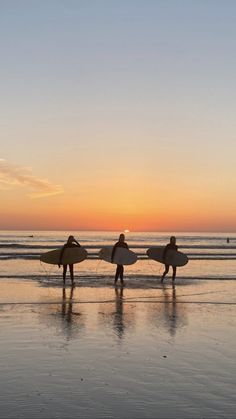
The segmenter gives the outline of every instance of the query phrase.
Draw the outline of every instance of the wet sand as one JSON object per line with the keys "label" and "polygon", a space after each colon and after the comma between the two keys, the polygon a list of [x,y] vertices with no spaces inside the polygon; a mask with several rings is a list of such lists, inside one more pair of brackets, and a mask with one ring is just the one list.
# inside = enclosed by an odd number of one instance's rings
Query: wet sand
{"label": "wet sand", "polygon": [[236,281],[179,280],[174,288],[168,280],[162,287],[157,281],[148,279],[146,283],[133,280],[127,281],[127,287],[114,289],[108,279],[105,286],[93,284],[78,286],[72,292],[69,286],[64,290],[59,286],[46,281],[29,281],[8,279],[0,281],[0,360],[1,372],[0,417],[5,418],[222,418],[235,418],[235,386],[236,382],[235,349],[236,305]]}

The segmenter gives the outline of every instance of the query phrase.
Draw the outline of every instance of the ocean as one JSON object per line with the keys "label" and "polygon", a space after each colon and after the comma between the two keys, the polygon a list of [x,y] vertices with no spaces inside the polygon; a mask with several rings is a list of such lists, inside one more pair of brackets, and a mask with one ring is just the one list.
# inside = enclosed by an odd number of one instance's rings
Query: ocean
{"label": "ocean", "polygon": [[[61,270],[56,266],[47,265],[40,262],[39,258],[42,253],[59,248],[65,243],[69,234],[73,234],[76,238],[88,251],[88,259],[79,264],[75,264],[75,271],[76,279],[82,282],[85,281],[87,285],[96,283],[104,286],[104,281],[114,276],[114,266],[98,259],[98,252],[102,246],[114,244],[118,240],[119,232],[92,231],[76,231],[72,232],[60,231],[0,231],[0,255],[1,271],[0,278],[28,279],[45,280],[57,282],[61,280]],[[188,233],[175,233],[179,250],[187,254],[190,262],[185,266],[178,269],[177,278],[186,279],[236,279],[236,233]],[[126,240],[131,250],[137,253],[138,257],[137,264],[125,267],[125,277],[133,281],[139,281],[139,285],[145,285],[147,279],[154,279],[159,278],[164,266],[147,258],[146,251],[150,246],[161,246],[167,244],[172,233],[140,232],[128,232],[126,236]]]}

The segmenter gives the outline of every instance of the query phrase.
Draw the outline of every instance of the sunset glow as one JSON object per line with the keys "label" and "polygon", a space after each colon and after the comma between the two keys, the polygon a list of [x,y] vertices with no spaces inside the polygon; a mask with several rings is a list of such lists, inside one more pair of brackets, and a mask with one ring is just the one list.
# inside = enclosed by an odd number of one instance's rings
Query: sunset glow
{"label": "sunset glow", "polygon": [[[235,162],[236,149],[235,134],[235,81],[236,59],[233,53],[234,47],[236,10],[229,12],[222,2],[206,3],[198,2],[173,2],[171,9],[166,2],[129,2],[95,2],[76,2],[71,5],[64,2],[41,2],[22,7],[21,2],[14,2],[14,14],[10,1],[1,6],[1,26],[3,35],[1,43],[2,71],[1,111],[0,188],[1,199],[0,229],[46,229],[144,231],[236,231]],[[221,16],[219,29],[217,16]]]}

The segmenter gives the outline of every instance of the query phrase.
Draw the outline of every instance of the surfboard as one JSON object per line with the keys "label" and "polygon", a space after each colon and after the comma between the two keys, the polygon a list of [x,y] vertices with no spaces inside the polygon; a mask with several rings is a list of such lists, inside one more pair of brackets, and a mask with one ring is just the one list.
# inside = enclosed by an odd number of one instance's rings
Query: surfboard
{"label": "surfboard", "polygon": [[117,247],[114,256],[113,262],[111,262],[111,258],[113,247],[114,246],[107,246],[102,248],[99,252],[99,258],[109,263],[111,263],[119,265],[130,265],[134,264],[137,260],[137,255],[133,252],[125,248]]}
{"label": "surfboard", "polygon": [[176,266],[178,267],[186,265],[188,262],[188,257],[184,253],[177,251],[169,249],[166,254],[165,263],[163,260],[163,253],[165,248],[164,246],[162,247],[152,247],[147,250],[147,254],[149,258],[164,264],[167,264],[172,266]]}
{"label": "surfboard", "polygon": [[53,250],[45,253],[40,256],[40,261],[41,261],[48,264],[52,264],[59,265],[59,261],[62,265],[79,263],[86,259],[87,257],[87,251],[82,247],[78,247],[74,246],[76,247],[66,248],[64,251],[63,256],[61,262],[60,261],[60,260],[61,248],[59,249]]}

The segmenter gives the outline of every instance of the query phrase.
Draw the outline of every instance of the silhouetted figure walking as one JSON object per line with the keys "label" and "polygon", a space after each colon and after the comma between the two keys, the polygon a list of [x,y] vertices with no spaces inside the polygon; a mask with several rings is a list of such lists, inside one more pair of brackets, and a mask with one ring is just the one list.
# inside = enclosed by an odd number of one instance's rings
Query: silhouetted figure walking
{"label": "silhouetted figure walking", "polygon": [[[66,248],[78,247],[82,247],[81,246],[74,237],[73,235],[69,236],[67,241],[64,245],[61,251],[58,267],[59,266],[60,269],[62,258],[63,258],[63,254]],[[71,282],[71,285],[74,286],[74,268],[73,270],[74,265],[72,264],[70,264],[69,266]],[[66,279],[67,267],[68,265],[66,264],[67,265],[63,265],[63,285],[65,285]]]}
{"label": "silhouetted figure walking", "polygon": [[[116,243],[115,244],[112,251],[111,260],[113,263],[114,256],[117,248],[120,247],[128,249],[130,249],[125,241],[125,236],[124,234],[120,234],[119,239],[120,240]],[[117,265],[117,267],[115,275],[115,279],[114,284],[116,285],[119,278],[122,285],[124,285],[124,281],[123,279],[124,273],[124,269],[123,265]]]}
{"label": "silhouetted figure walking", "polygon": [[[163,254],[163,260],[165,264],[165,270],[162,276],[161,281],[163,284],[163,281],[166,275],[169,271],[169,265],[165,263],[167,254],[169,250],[173,250],[177,251],[178,250],[178,246],[176,244],[176,238],[175,236],[171,236],[170,239],[170,243],[168,243],[165,247]],[[172,277],[172,281],[175,281],[176,274],[176,270],[177,270],[176,266],[172,266],[173,272]]]}

